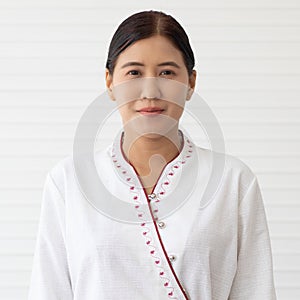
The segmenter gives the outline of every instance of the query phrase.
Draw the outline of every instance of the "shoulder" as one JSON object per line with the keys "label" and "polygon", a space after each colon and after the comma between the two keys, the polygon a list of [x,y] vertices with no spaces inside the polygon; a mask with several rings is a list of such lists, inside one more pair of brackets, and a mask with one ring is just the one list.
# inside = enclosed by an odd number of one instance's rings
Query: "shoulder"
{"label": "shoulder", "polygon": [[70,154],[66,156],[65,156],[59,160],[52,166],[48,172],[52,178],[58,180],[62,177],[72,173],[74,171],[74,167],[73,156],[74,155]]}
{"label": "shoulder", "polygon": [[47,174],[47,178],[50,178],[53,183],[56,187],[62,196],[64,196],[65,185],[66,186],[68,180],[69,182],[71,178],[74,177],[74,167],[73,158],[72,154],[68,154],[70,155],[65,156],[57,161],[48,171]]}
{"label": "shoulder", "polygon": [[54,164],[49,170],[47,175],[50,177],[62,194],[64,194],[66,189],[71,189],[75,186],[77,186],[77,182],[78,178],[91,178],[88,176],[93,176],[103,172],[109,168],[109,164],[111,163],[109,154],[110,152],[111,146],[109,146],[104,149],[97,151],[92,155],[88,154],[75,155],[72,153],[63,157]]}
{"label": "shoulder", "polygon": [[241,176],[246,179],[244,180],[250,179],[251,181],[255,175],[255,174],[252,168],[244,161],[238,157],[234,155],[225,152],[225,153],[220,152],[205,148],[199,146],[195,146],[199,156],[202,157],[207,160],[211,163],[213,162],[217,163],[223,161],[224,161],[224,165],[226,173],[237,176]]}
{"label": "shoulder", "polygon": [[253,182],[257,177],[253,169],[244,161],[238,157],[234,155],[227,153],[223,153],[209,149],[196,146],[199,157],[209,165],[211,170],[214,170],[215,174],[220,174],[221,182],[220,186],[221,186],[229,192],[229,191],[235,194],[238,194],[242,199],[246,192]]}

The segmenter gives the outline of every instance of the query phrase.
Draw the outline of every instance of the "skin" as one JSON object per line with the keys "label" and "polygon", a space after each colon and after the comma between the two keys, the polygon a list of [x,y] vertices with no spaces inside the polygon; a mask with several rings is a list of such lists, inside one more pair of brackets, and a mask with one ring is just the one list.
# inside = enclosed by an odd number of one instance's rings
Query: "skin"
{"label": "skin", "polygon": [[[165,165],[172,160],[179,154],[180,146],[180,138],[178,134],[178,123],[183,111],[183,107],[171,102],[160,99],[148,99],[157,95],[153,91],[143,90],[142,99],[137,99],[119,107],[119,111],[124,125],[124,133],[123,152],[127,159],[133,166],[137,172],[144,187],[147,193],[150,194]],[[191,88],[185,99],[189,100],[195,87],[196,75],[195,69],[189,77],[181,52],[172,43],[168,38],[158,35],[148,38],[140,40],[131,45],[120,54],[116,62],[113,74],[112,76],[106,68],[105,74],[106,86],[112,100],[115,100],[113,87],[128,80],[147,77],[161,77],[177,81],[183,83]],[[163,108],[163,114],[176,120],[176,126],[168,133],[168,137],[156,134],[146,134],[133,141],[130,137],[130,129],[125,126],[126,123],[136,117],[141,115],[138,110],[148,106],[157,106]],[[162,63],[172,61],[178,65],[178,68],[172,65],[157,66]],[[126,63],[135,61],[143,65],[130,65],[123,67]]]}

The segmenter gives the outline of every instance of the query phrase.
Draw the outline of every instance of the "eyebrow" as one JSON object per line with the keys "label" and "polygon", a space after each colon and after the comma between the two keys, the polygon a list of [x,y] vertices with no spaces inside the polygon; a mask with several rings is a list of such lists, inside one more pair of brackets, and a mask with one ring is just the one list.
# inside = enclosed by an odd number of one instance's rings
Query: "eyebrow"
{"label": "eyebrow", "polygon": [[[173,66],[179,69],[181,67],[178,64],[173,61],[168,61],[161,63],[156,66]],[[124,68],[130,66],[143,66],[145,65],[139,62],[131,61],[132,62],[128,62],[124,64],[121,68]]]}

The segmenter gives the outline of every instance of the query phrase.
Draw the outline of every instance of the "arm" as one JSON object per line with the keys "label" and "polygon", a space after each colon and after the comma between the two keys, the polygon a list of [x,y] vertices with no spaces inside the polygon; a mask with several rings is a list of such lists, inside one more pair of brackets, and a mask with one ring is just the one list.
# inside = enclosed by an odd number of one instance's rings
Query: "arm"
{"label": "arm", "polygon": [[276,300],[276,296],[273,277],[273,267],[271,247],[269,233],[264,206],[260,189],[256,175],[239,205],[238,251],[237,264],[237,268],[236,273],[230,293],[229,300]]}
{"label": "arm", "polygon": [[41,207],[41,211],[35,250],[29,290],[29,300],[68,300],[73,299],[70,276],[69,275],[68,265],[65,244],[65,218],[64,212],[65,210],[64,201],[53,180],[49,172],[46,179],[43,191],[43,195]]}

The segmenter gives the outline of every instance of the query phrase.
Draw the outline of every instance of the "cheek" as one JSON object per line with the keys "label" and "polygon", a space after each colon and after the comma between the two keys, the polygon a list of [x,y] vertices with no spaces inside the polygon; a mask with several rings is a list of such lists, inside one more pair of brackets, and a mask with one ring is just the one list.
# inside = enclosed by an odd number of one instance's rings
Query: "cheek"
{"label": "cheek", "polygon": [[174,104],[173,104],[169,106],[169,111],[170,117],[171,117],[177,120],[180,118],[183,112],[184,108],[182,106]]}
{"label": "cheek", "polygon": [[123,105],[118,104],[118,109],[120,114],[123,121],[126,121],[130,119],[134,113],[132,105],[131,106],[129,102],[128,104],[121,104]]}

